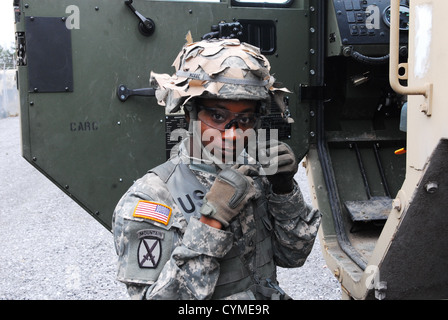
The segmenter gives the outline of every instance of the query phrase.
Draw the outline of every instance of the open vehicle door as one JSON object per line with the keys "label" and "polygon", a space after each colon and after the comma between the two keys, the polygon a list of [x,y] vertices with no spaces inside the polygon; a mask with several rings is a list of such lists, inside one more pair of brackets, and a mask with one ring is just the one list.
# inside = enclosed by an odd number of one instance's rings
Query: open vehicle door
{"label": "open vehicle door", "polygon": [[96,0],[92,1],[74,0],[14,0],[16,26],[18,65],[18,85],[20,93],[23,157],[50,179],[110,231],[112,213],[119,199],[132,184],[150,169],[166,160],[173,143],[169,138],[172,130],[186,125],[181,115],[165,114],[164,108],[158,105],[149,84],[150,71],[173,74],[171,65],[185,41],[186,33],[191,32],[194,42],[205,36],[230,36],[234,32],[244,41],[258,46],[269,59],[277,79],[293,92],[287,97],[291,116],[295,121],[293,125],[286,123],[274,106],[272,115],[264,119],[264,127],[279,128],[279,138],[291,145],[300,159],[307,153],[310,134],[309,118],[310,114],[309,102],[300,102],[298,95],[300,87],[313,86],[318,70],[316,63],[319,50],[316,34],[317,12],[316,1],[306,0],[241,1],[237,0],[201,1]]}

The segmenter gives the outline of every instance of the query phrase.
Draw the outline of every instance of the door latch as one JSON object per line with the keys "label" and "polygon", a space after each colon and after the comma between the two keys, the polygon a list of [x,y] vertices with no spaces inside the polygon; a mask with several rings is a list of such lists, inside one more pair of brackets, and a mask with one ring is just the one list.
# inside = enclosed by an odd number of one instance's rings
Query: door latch
{"label": "door latch", "polygon": [[155,24],[153,20],[144,16],[140,13],[132,6],[133,0],[126,0],[124,3],[135,15],[139,20],[138,29],[142,35],[146,36],[147,37],[151,36],[154,33],[155,29]]}
{"label": "door latch", "polygon": [[148,88],[132,89],[128,89],[125,85],[121,84],[120,84],[117,89],[117,95],[120,101],[124,102],[131,96],[146,96],[148,97],[155,96],[155,89],[153,88]]}

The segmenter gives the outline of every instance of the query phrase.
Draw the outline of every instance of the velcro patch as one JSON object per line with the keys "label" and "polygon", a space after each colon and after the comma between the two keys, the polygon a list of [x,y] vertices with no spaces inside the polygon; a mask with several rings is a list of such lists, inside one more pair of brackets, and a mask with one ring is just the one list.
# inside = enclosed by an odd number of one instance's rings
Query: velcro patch
{"label": "velcro patch", "polygon": [[165,225],[168,225],[169,220],[171,216],[172,210],[171,208],[163,204],[158,203],[144,200],[140,200],[137,205],[132,216],[136,217],[152,220],[159,222]]}

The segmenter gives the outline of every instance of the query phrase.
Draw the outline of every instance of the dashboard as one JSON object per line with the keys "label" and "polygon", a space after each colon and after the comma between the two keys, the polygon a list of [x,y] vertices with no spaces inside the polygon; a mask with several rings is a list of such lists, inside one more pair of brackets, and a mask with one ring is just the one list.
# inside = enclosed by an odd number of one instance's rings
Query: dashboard
{"label": "dashboard", "polygon": [[[342,45],[357,45],[380,44],[388,44],[390,36],[390,0],[333,0],[334,11],[339,29]],[[407,43],[407,32],[409,28],[409,12],[408,1],[401,1],[400,10],[400,43]]]}

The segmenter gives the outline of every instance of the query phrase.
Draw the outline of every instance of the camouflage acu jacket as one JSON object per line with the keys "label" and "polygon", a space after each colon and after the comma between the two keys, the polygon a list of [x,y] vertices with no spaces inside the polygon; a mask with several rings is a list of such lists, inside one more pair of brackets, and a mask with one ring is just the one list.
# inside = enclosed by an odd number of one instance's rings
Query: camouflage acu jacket
{"label": "camouflage acu jacket", "polygon": [[[300,267],[305,261],[312,248],[320,222],[320,212],[306,205],[297,184],[291,194],[279,195],[273,193],[267,179],[261,175],[257,180],[258,196],[249,204],[242,211],[225,230],[216,229],[200,222],[199,208],[201,195],[184,203],[191,215],[189,218],[184,214],[168,188],[166,182],[153,172],[149,172],[137,181],[123,196],[116,207],[113,218],[113,230],[115,245],[118,257],[118,280],[125,283],[132,298],[143,299],[204,299],[227,298],[231,299],[274,298],[284,295],[276,280],[276,266],[287,267]],[[205,190],[209,190],[219,169],[212,164],[197,166],[191,165],[191,160],[180,148],[178,159],[182,161]]]}

